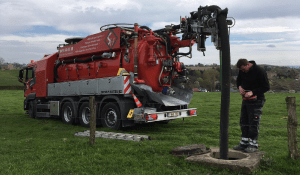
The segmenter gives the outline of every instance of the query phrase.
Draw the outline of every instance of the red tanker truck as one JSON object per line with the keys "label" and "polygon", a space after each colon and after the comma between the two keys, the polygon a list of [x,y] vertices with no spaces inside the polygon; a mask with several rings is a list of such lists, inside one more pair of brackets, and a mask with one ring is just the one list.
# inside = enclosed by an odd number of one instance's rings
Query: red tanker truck
{"label": "red tanker truck", "polygon": [[[179,61],[180,57],[185,56],[191,57],[192,46],[197,42],[199,51],[205,52],[205,40],[207,35],[211,35],[213,41],[218,49],[219,42],[216,17],[220,10],[214,8],[200,7],[197,12],[192,12],[190,18],[181,18],[179,25],[171,25],[159,30],[153,31],[146,26],[141,26],[137,24],[112,24],[101,27],[101,32],[82,38],[78,37],[65,39],[66,44],[58,44],[58,52],[44,56],[40,61],[33,61],[19,72],[19,81],[24,83],[25,87],[24,92],[24,110],[28,110],[29,116],[33,118],[48,117],[60,117],[64,123],[69,124],[79,123],[85,127],[89,127],[90,108],[89,103],[89,96],[95,96],[97,107],[96,117],[97,123],[116,130],[122,127],[131,126],[137,123],[158,122],[167,122],[174,119],[197,116],[195,108],[187,108],[193,95],[192,90],[184,88],[183,83],[187,81],[187,70],[183,63]],[[190,52],[184,53],[179,52],[179,48],[188,47]],[[180,39],[176,34],[182,34]]]}

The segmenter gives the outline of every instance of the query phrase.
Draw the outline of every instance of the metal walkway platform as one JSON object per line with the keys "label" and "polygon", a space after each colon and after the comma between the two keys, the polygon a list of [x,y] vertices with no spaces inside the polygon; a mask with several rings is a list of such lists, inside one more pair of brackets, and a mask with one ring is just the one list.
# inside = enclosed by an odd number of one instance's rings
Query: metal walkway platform
{"label": "metal walkway platform", "polygon": [[[100,131],[96,131],[95,133],[95,137],[105,138],[112,139],[127,140],[138,141],[142,141],[146,139],[147,140],[151,140],[150,136],[144,135],[130,134],[122,133],[108,132]],[[85,137],[89,137],[90,135],[90,130],[86,130],[83,132],[77,132],[76,131],[75,136]]]}

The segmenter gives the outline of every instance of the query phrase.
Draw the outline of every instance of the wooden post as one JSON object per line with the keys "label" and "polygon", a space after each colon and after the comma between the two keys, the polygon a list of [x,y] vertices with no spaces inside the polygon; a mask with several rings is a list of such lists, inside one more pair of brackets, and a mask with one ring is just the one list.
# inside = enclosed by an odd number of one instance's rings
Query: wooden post
{"label": "wooden post", "polygon": [[89,98],[90,114],[90,145],[94,145],[95,143],[95,139],[96,123],[96,111],[95,96],[90,96]]}
{"label": "wooden post", "polygon": [[299,158],[299,152],[297,142],[297,128],[298,122],[296,112],[296,99],[297,98],[288,96],[285,100],[286,100],[288,113],[288,124],[287,122],[288,138],[289,155],[292,159],[296,160],[295,159]]}

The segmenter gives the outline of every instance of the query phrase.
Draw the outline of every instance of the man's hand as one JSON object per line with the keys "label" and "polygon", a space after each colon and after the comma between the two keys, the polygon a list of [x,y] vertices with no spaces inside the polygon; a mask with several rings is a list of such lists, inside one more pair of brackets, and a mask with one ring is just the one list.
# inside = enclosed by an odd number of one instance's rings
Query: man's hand
{"label": "man's hand", "polygon": [[250,91],[245,93],[245,97],[250,97],[254,94],[252,93],[254,92]]}
{"label": "man's hand", "polygon": [[245,91],[240,85],[239,87],[240,95],[244,96],[245,95]]}

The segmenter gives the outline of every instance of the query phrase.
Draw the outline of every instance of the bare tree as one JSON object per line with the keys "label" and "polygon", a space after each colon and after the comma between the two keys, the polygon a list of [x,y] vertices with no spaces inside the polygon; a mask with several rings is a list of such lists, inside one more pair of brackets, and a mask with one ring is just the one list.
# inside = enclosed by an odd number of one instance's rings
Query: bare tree
{"label": "bare tree", "polygon": [[0,65],[4,64],[5,60],[1,57],[0,58]]}

